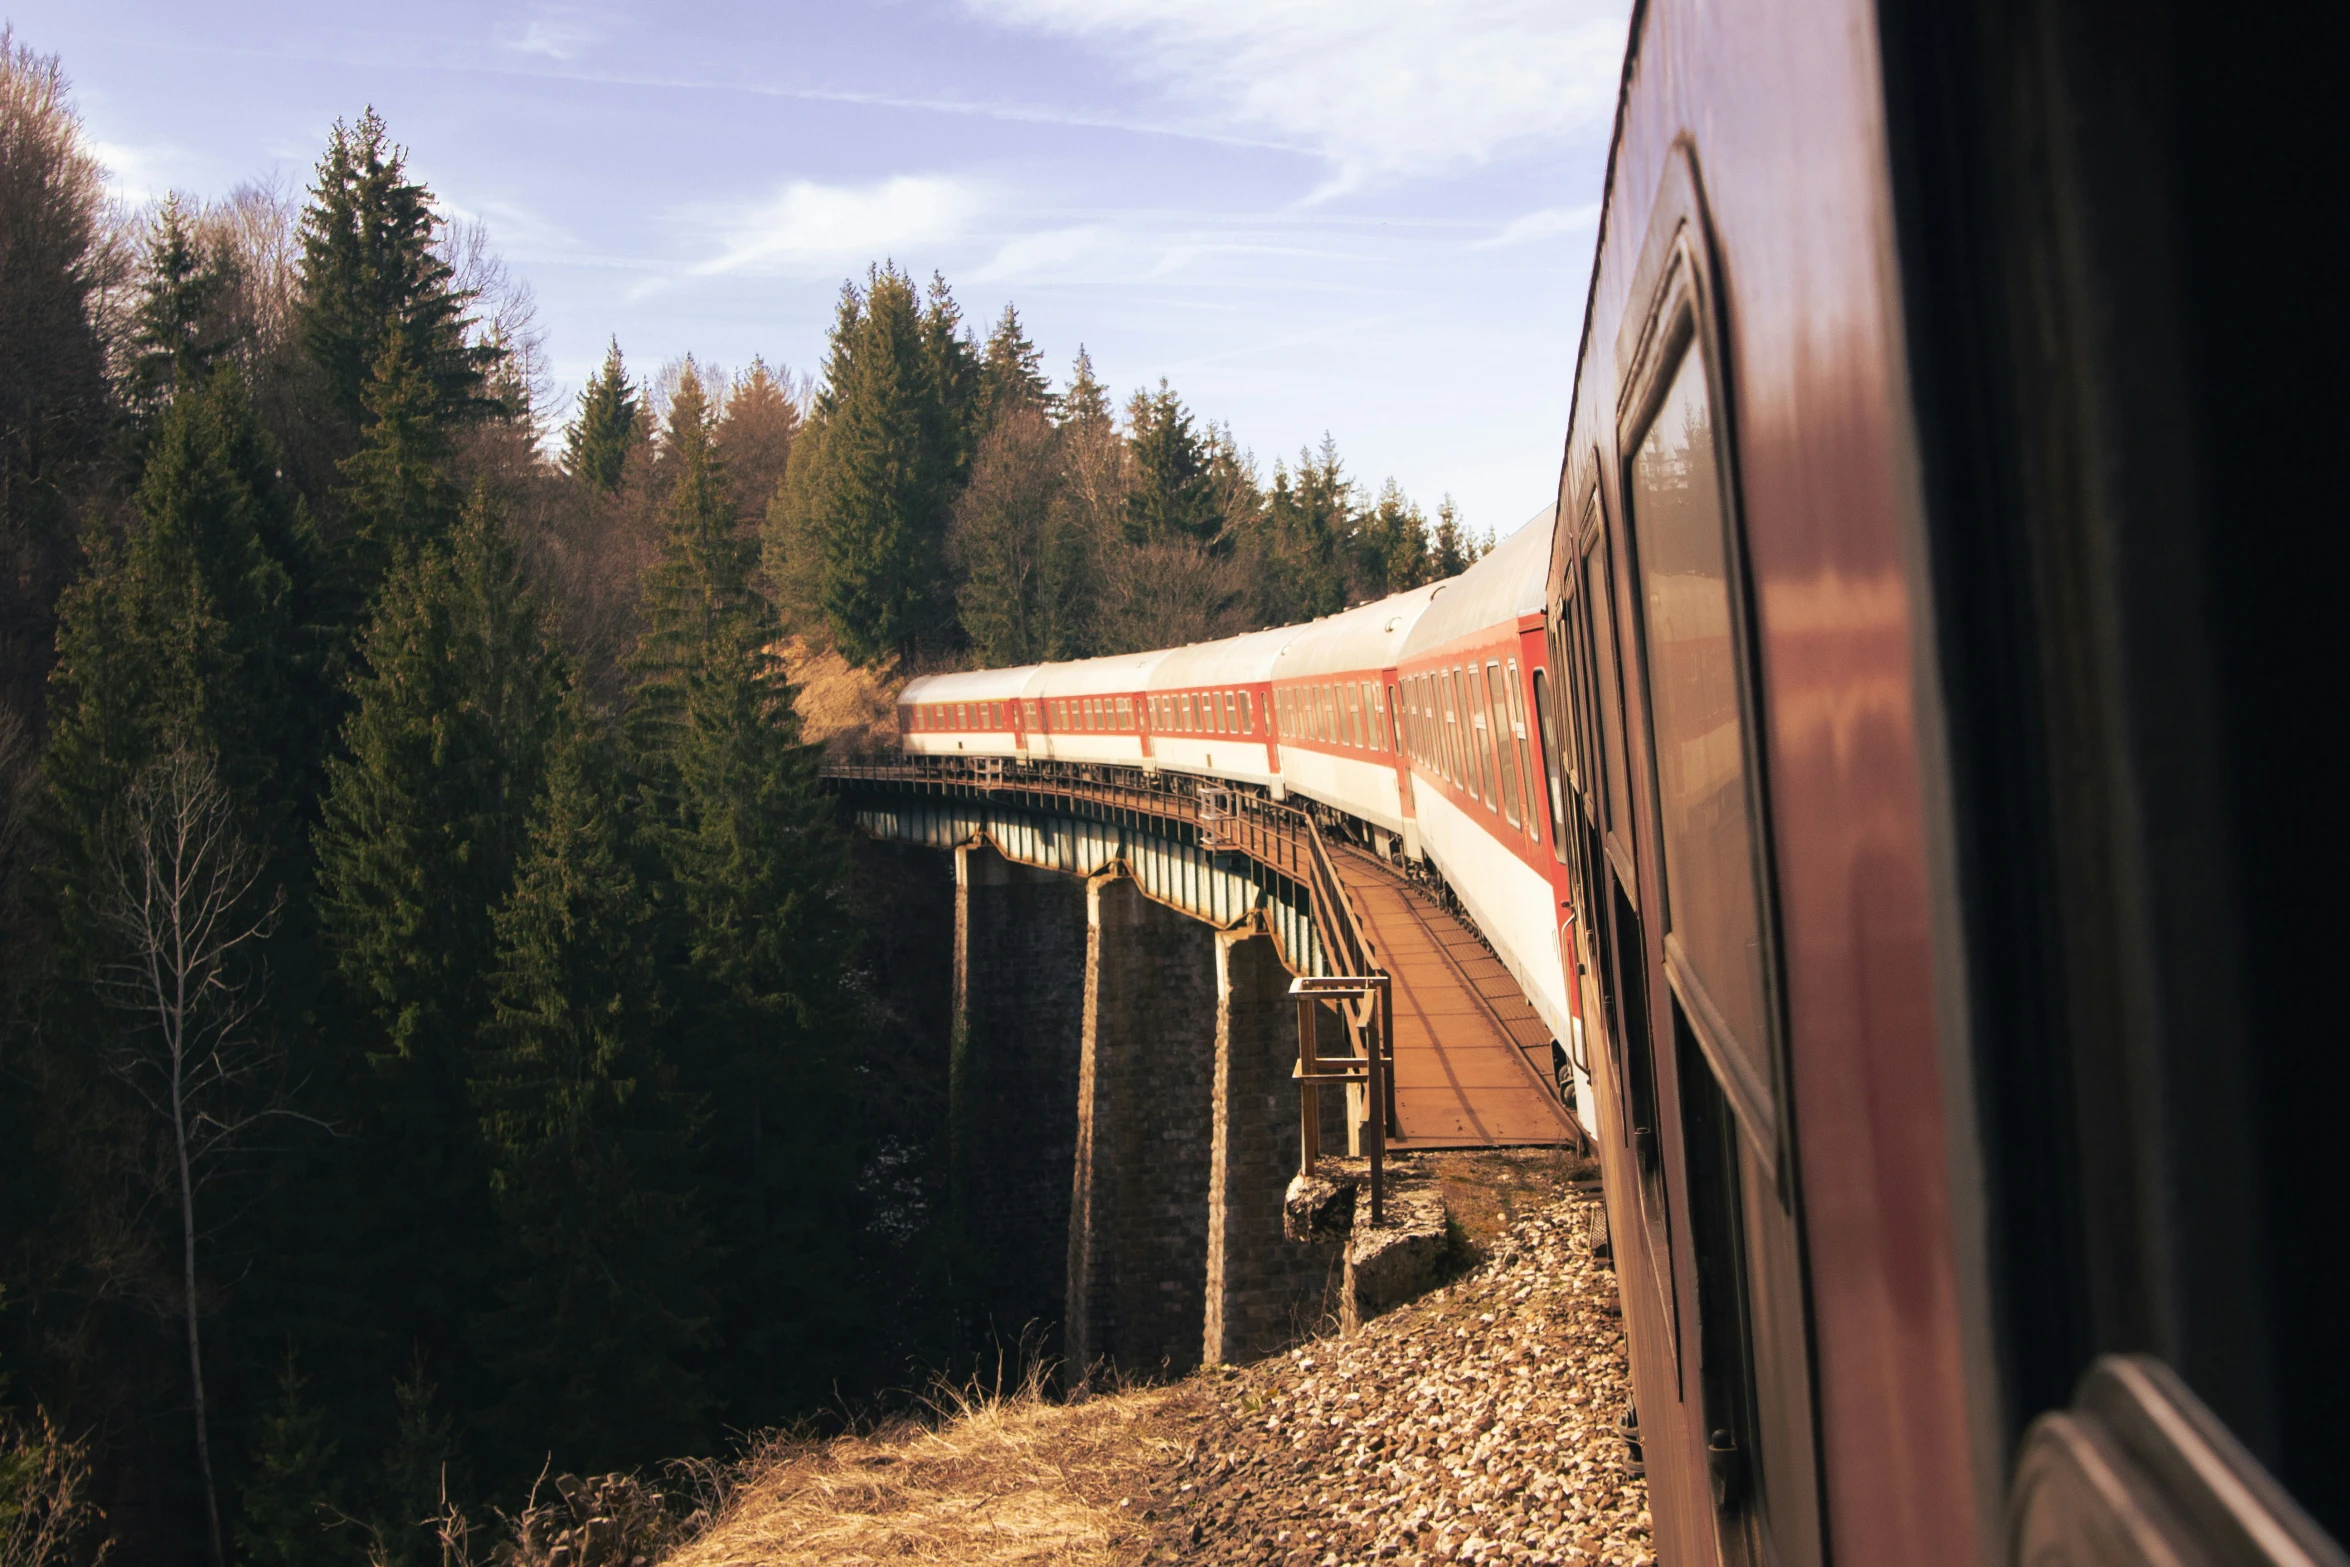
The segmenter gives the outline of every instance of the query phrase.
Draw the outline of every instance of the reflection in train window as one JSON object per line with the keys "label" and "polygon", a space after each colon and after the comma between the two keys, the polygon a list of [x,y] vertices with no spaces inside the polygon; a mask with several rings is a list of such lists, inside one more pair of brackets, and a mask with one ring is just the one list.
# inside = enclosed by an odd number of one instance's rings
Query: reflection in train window
{"label": "reflection in train window", "polygon": [[1600,749],[1602,753],[1601,821],[1603,830],[1628,857],[1632,847],[1626,810],[1629,789],[1619,672],[1621,668],[1613,621],[1615,609],[1605,538],[1601,538],[1584,557],[1584,596],[1590,617],[1594,660],[1592,681],[1599,698]]}
{"label": "reflection in train window", "polygon": [[1727,1033],[1751,1074],[1748,1085],[1767,1093],[1771,1077],[1765,1037],[1764,961],[1722,486],[1702,356],[1688,350],[1633,457],[1630,497],[1641,594],[1664,861],[1667,937],[1696,985],[1699,1021]]}

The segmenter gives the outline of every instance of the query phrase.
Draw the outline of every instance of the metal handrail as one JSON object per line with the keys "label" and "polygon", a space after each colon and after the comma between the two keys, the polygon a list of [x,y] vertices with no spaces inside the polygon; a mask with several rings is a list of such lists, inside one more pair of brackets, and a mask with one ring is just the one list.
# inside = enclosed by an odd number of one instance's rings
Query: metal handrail
{"label": "metal handrail", "polygon": [[[1318,1087],[1322,1081],[1364,1082],[1373,1225],[1384,1221],[1384,1146],[1394,1121],[1392,978],[1381,968],[1311,812],[1215,781],[1126,767],[1030,762],[1008,771],[1000,758],[927,757],[885,752],[822,764],[820,779],[1071,800],[1192,826],[1206,848],[1239,853],[1303,887],[1331,976],[1307,976],[1291,989],[1300,1007],[1301,1173],[1313,1174],[1318,1156]],[[1312,1008],[1330,1004],[1342,1020],[1359,1073],[1326,1074],[1321,1065],[1346,1063],[1351,1058],[1322,1058],[1314,1041]]]}

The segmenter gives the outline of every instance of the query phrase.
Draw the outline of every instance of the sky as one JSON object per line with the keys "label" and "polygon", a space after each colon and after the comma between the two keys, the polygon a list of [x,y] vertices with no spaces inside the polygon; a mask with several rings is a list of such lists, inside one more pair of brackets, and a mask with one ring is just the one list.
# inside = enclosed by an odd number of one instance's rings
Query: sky
{"label": "sky", "polygon": [[1554,495],[1626,29],[1627,0],[865,0],[835,4],[547,5],[437,0],[366,8],[290,0],[0,0],[21,44],[61,56],[85,130],[124,200],[221,195],[247,180],[306,185],[332,122],[375,106],[447,213],[481,222],[492,246],[534,294],[558,414],[615,337],[640,374],[690,351],[705,364],[818,370],[841,284],[885,257],[919,277],[942,273],[976,329],[1013,302],[1058,382],[1082,345],[1119,395],[1166,378],[1198,416],[1227,424],[1265,470],[1329,433],[1353,476],[1371,488],[1390,475],[1428,509],[1449,493],[1471,527],[1506,533]]}

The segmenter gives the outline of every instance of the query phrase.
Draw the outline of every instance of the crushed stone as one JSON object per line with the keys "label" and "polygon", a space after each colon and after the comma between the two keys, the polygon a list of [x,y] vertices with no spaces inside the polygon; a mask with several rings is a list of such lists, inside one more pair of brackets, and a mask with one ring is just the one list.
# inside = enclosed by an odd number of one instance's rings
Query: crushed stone
{"label": "crushed stone", "polygon": [[1212,1369],[1191,1380],[1163,1418],[1190,1437],[1158,1471],[1145,1493],[1121,1500],[1153,1525],[1145,1561],[1335,1567],[1452,1562],[1648,1567],[1655,1562],[1646,1489],[1617,1427],[1632,1392],[1613,1272],[1590,1257],[1588,1226],[1599,1200],[1560,1180],[1508,1218],[1474,1267],[1453,1282],[1371,1321],[1351,1337],[1318,1339],[1253,1367]]}

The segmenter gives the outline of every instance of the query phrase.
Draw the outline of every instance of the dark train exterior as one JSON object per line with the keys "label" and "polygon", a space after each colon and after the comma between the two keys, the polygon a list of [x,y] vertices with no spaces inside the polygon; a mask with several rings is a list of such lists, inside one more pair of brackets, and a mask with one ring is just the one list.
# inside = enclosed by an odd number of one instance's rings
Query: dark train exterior
{"label": "dark train exterior", "polygon": [[2320,977],[2339,965],[2342,789],[2316,759],[2341,693],[2315,542],[2343,521],[2339,309],[2340,98],[2280,16],[2086,5],[1903,6],[1656,0],[1634,18],[1559,496],[1547,615],[1575,830],[1565,834],[1612,1216],[1661,1556],[1666,1562],[2335,1561],[2350,1474],[2340,1117],[2350,1054]]}
{"label": "dark train exterior", "polygon": [[1465,576],[1317,622],[1184,649],[914,681],[900,711],[908,751],[1038,766],[1142,766],[1316,799],[1385,852],[1434,864],[1560,1039],[1560,1085],[1602,1158],[1660,1558],[1669,1564],[2338,1563],[2350,1523],[2349,1036],[2329,983],[2344,962],[2343,785],[2324,742],[2343,710],[2338,532],[2345,525],[2340,91],[2326,50],[2292,16],[2167,6],[1654,0],[1634,13],[1556,503]]}

